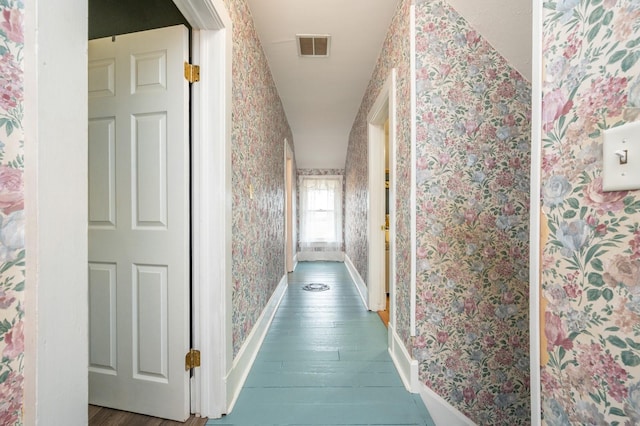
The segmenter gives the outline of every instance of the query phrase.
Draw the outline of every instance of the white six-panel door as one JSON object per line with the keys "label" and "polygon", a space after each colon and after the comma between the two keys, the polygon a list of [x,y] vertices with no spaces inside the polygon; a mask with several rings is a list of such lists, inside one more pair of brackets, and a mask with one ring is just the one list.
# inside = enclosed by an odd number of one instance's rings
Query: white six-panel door
{"label": "white six-panel door", "polygon": [[188,60],[188,31],[183,25],[90,41],[89,46],[89,315],[89,402],[93,404],[182,421],[189,416],[189,373],[185,371],[184,358],[189,348],[189,285],[189,165],[188,84],[183,75],[183,63]]}

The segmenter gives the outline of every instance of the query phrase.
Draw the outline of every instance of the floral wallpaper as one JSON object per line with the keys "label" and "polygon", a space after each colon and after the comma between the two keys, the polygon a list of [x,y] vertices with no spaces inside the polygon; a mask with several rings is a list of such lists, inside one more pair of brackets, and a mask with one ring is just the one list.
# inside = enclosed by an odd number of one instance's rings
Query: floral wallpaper
{"label": "floral wallpaper", "polygon": [[529,254],[529,174],[531,143],[531,86],[444,0],[423,0],[416,3],[416,227],[417,335],[413,341],[413,356],[420,362],[420,380],[473,421],[482,425],[505,424],[530,424],[528,292]]}
{"label": "floral wallpaper", "polygon": [[0,416],[0,425],[22,425],[24,361],[23,308],[25,277],[25,267],[24,232],[25,226],[23,176],[23,150],[24,138],[22,122],[23,114],[23,23],[24,3],[19,0],[0,0],[0,10],[2,14],[0,21],[0,219]]}
{"label": "floral wallpaper", "polygon": [[401,0],[390,26],[364,97],[350,133],[345,170],[345,251],[366,284],[368,266],[367,243],[367,229],[368,165],[367,116],[388,77],[392,69],[396,69],[396,163],[396,232],[395,236],[396,248],[396,321],[395,328],[408,348],[410,340],[410,293],[411,271],[411,211],[410,207],[411,177],[411,80],[410,57],[410,14],[411,0]]}
{"label": "floral wallpaper", "polygon": [[602,131],[640,119],[640,3],[636,0],[565,0],[543,4],[543,63],[544,67],[542,113],[542,203],[541,350],[542,412],[544,425],[588,424],[607,425],[635,425],[640,423],[640,198],[639,191],[602,192]]}
{"label": "floral wallpaper", "polygon": [[245,0],[225,0],[233,24],[232,97],[232,268],[233,290],[232,296],[233,350],[235,357],[284,274],[284,147],[283,142],[286,137],[293,151],[293,138],[278,94],[252,20],[250,11]]}

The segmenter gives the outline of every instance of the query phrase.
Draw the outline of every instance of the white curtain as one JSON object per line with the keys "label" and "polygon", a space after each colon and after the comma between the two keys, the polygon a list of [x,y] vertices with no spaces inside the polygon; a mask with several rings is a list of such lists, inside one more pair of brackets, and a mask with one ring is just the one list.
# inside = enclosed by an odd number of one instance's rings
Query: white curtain
{"label": "white curtain", "polygon": [[300,206],[301,210],[300,225],[300,250],[320,251],[331,250],[341,251],[342,245],[342,176],[302,176],[300,184]]}

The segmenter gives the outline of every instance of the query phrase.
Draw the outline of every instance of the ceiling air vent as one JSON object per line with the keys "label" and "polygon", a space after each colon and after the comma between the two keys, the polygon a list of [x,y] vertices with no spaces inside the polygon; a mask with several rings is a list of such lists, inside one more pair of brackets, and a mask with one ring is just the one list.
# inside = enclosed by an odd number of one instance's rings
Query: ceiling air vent
{"label": "ceiling air vent", "polygon": [[328,57],[330,49],[330,35],[306,35],[298,34],[296,37],[298,44],[298,55],[304,57]]}

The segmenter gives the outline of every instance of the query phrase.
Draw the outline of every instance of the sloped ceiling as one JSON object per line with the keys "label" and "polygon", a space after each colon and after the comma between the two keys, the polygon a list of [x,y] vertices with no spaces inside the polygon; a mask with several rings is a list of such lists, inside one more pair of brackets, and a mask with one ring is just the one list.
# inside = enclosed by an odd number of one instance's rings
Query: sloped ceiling
{"label": "sloped ceiling", "polygon": [[469,23],[529,81],[531,81],[532,71],[532,0],[447,0]]}
{"label": "sloped ceiling", "polygon": [[[349,134],[367,85],[370,79],[390,23],[399,0],[248,0],[257,32],[266,55],[293,134],[297,167],[302,168],[344,168]],[[329,34],[331,38],[331,55],[327,58],[298,57],[296,46],[296,34]]]}
{"label": "sloped ceiling", "polygon": [[[302,168],[344,168],[349,133],[372,73],[389,25],[398,5],[398,0],[248,0],[254,22],[293,133],[297,167]],[[510,62],[527,79],[531,80],[531,1],[525,0],[448,0],[451,5]],[[329,34],[331,38],[331,55],[327,58],[306,58],[297,56],[296,34]]]}

